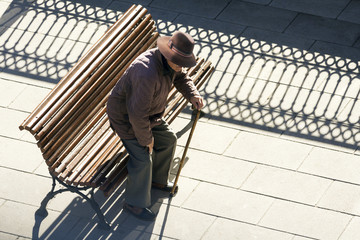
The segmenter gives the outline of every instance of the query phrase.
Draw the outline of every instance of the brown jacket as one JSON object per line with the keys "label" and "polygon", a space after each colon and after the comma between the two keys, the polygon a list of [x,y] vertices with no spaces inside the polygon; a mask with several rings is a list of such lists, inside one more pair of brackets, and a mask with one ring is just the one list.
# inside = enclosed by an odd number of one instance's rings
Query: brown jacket
{"label": "brown jacket", "polygon": [[107,104],[107,112],[111,125],[117,133],[123,139],[137,139],[140,145],[145,146],[151,143],[152,139],[152,134],[151,130],[161,118],[166,106],[166,100],[173,84],[184,96],[188,101],[193,96],[200,95],[190,78],[186,78],[185,73],[175,73],[168,65],[166,61],[157,48],[145,52],[135,59],[119,80],[110,95]]}

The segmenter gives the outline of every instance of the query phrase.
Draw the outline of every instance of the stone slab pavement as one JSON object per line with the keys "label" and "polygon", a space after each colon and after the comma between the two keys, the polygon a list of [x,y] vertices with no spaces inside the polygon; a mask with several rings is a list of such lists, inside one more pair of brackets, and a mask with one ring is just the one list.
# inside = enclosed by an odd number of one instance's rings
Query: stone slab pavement
{"label": "stone slab pavement", "polygon": [[[173,239],[196,240],[225,239],[300,240],[321,239],[360,240],[360,154],[359,148],[360,88],[360,3],[356,0],[299,1],[295,0],[182,0],[107,0],[103,1],[87,0],[0,0],[0,240],[21,239]],[[32,136],[17,129],[19,125],[53,87],[105,31],[133,3],[145,5],[155,20],[158,31],[163,35],[169,35],[177,30],[186,31],[196,39],[195,54],[213,61],[215,72],[201,90],[206,102],[205,115],[198,123],[179,182],[180,190],[177,196],[171,199],[157,191],[153,191],[153,209],[159,214],[155,223],[148,223],[137,220],[122,211],[124,186],[120,187],[111,197],[105,198],[100,191],[94,194],[112,227],[110,231],[97,229],[97,219],[89,205],[76,195],[64,193],[51,200],[48,206],[49,214],[46,218],[36,217],[35,212],[51,187],[51,181],[45,164]],[[172,178],[173,178],[187,138],[191,114],[187,107],[172,125],[179,137]]]}

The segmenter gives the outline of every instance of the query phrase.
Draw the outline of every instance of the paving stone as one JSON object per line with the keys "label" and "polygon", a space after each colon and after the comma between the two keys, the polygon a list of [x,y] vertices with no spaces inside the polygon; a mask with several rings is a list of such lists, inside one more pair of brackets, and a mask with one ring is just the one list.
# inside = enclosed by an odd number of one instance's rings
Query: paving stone
{"label": "paving stone", "polygon": [[48,167],[44,159],[43,162],[42,160],[39,166],[38,166],[34,172],[34,174],[40,175],[45,177],[49,177],[50,176],[49,173]]}
{"label": "paving stone", "polygon": [[[224,73],[216,71],[213,75],[213,77],[206,85],[204,89],[204,95],[208,98],[213,98],[216,100],[220,99],[224,100],[228,102],[239,103],[245,104],[247,102],[254,105],[257,104],[261,104],[265,105],[276,88],[276,83],[254,78],[255,77],[247,77],[228,73]],[[221,107],[221,103],[214,106],[207,104],[211,110],[219,109]],[[217,78],[220,81],[216,81]]]}
{"label": "paving stone", "polygon": [[[111,3],[105,8],[100,10],[104,11],[104,13],[102,17],[98,18],[99,19],[112,22],[116,22],[125,11],[131,7],[132,3],[128,2],[115,1],[111,1]],[[142,6],[146,6],[148,4],[141,4]],[[146,8],[149,10],[147,7]]]}
{"label": "paving stone", "polygon": [[310,153],[303,163],[299,169],[299,171],[308,173],[333,179],[338,180],[344,181],[356,184],[360,184],[360,177],[357,170],[360,166],[359,157],[355,155],[337,151],[321,148],[315,147]]}
{"label": "paving stone", "polygon": [[321,65],[325,67],[335,67],[339,70],[340,68],[341,70],[353,73],[358,73],[360,65],[360,49],[352,47],[343,46],[336,44],[319,41],[316,41],[314,45],[311,47],[310,51],[321,53],[324,57],[324,61]]}
{"label": "paving stone", "polygon": [[321,209],[304,205],[278,200],[273,204],[259,224],[259,225],[295,234],[318,239],[338,239],[338,238],[351,219],[351,216],[336,212]]}
{"label": "paving stone", "polygon": [[355,23],[360,24],[359,14],[360,10],[360,2],[356,0],[352,0],[342,12],[338,18],[338,19],[347,21]]}
{"label": "paving stone", "polygon": [[200,43],[198,48],[195,53],[200,56],[211,61],[217,71],[221,72],[230,73],[235,73],[240,75],[244,75],[246,76],[249,71],[252,67],[255,61],[261,57],[261,55],[253,52],[250,53],[246,51],[241,51],[236,49],[232,49],[225,46],[214,46],[206,44]]}
{"label": "paving stone", "polygon": [[250,161],[261,163],[268,165],[277,166],[284,168],[293,169],[297,169],[309,153],[312,147],[304,144],[288,141],[273,137],[256,134],[245,132],[241,132],[232,143],[223,155],[244,159]]}
{"label": "paving stone", "polygon": [[188,160],[185,165],[180,174],[190,178],[231,187],[235,188],[239,188],[246,179],[250,174],[254,168],[255,164],[250,163],[235,159],[213,154],[195,150],[193,150],[188,152]]}
{"label": "paving stone", "polygon": [[[350,99],[349,103],[346,106],[338,115],[337,118],[340,121],[347,122],[353,124],[359,121],[360,116],[360,112],[357,110],[359,109],[358,107],[360,103],[360,101],[358,100]],[[357,79],[354,81],[358,82]]]}
{"label": "paving stone", "polygon": [[50,92],[49,89],[32,86],[28,85],[24,90],[21,94],[21,95],[16,98],[9,106],[11,108],[19,110],[28,112],[32,112],[38,105],[48,94]]}
{"label": "paving stone", "polygon": [[[171,198],[169,198],[169,194],[159,190],[153,189],[152,190],[151,195],[152,199],[152,203],[154,202],[158,202],[163,204],[167,204],[171,203],[171,206],[175,206],[179,207],[183,205],[184,203],[189,197],[198,185],[199,185],[200,181],[188,178],[188,177],[183,176],[182,171],[178,181],[179,190],[175,197]],[[174,174],[170,175],[169,180],[170,182],[174,182],[176,175],[176,171]]]}
{"label": "paving stone", "polygon": [[337,121],[333,122],[321,118],[317,118],[313,119],[312,117],[299,115],[299,116],[292,119],[294,121],[289,121],[288,125],[288,129],[284,132],[281,138],[286,139],[293,140],[313,145],[318,147],[322,147],[336,150],[348,153],[352,153],[356,150],[360,137],[358,128],[349,127],[349,125]]}
{"label": "paving stone", "polygon": [[207,213],[221,217],[235,220],[254,224],[258,222],[270,206],[274,199],[271,198],[234,189],[206,183],[201,183],[187,200],[183,206],[184,208],[195,211]]}
{"label": "paving stone", "polygon": [[35,212],[37,209],[37,207],[32,206],[14,202],[8,201],[0,210],[0,216],[6,216],[6,221],[0,221],[0,231],[28,238],[39,236],[43,239],[47,237],[52,236],[47,239],[64,239],[67,232],[75,225],[78,220],[79,219],[70,215],[61,214],[50,211],[47,217],[41,221],[41,217],[34,217]]}
{"label": "paving stone", "polygon": [[172,23],[177,27],[173,28],[169,28],[168,26],[161,31],[167,34],[165,35],[171,35],[175,31],[171,31],[172,29],[181,31],[189,33],[193,37],[195,41],[209,42],[212,45],[218,45],[232,46],[232,43],[236,38],[246,27],[236,24],[228,23],[211,19],[194,16],[184,14],[180,14]]}
{"label": "paving stone", "polygon": [[354,217],[351,221],[349,225],[347,226],[345,230],[340,237],[339,240],[348,240],[359,239],[360,237],[360,230],[359,232],[360,226],[360,218],[358,217]]}
{"label": "paving stone", "polygon": [[[267,55],[284,57],[289,58],[294,58],[293,55],[298,51],[309,49],[309,48],[313,43],[314,41],[310,39],[298,37],[289,34],[266,30],[248,27],[245,31],[241,33],[241,38],[244,38],[241,45],[243,49],[251,51],[260,52]],[[289,52],[291,54],[286,54]]]}
{"label": "paving stone", "polygon": [[269,4],[272,0],[244,0],[242,1],[249,2],[259,4],[265,5]]}
{"label": "paving stone", "polygon": [[[27,131],[23,131],[23,135],[21,136],[19,140],[27,142],[36,144],[37,142],[33,135],[29,132]],[[22,121],[26,119],[25,118],[23,119],[22,120]]]}
{"label": "paving stone", "polygon": [[348,184],[335,181],[334,182],[324,195],[321,200],[318,204],[318,206],[328,209],[336,210],[337,211],[356,215],[360,215],[360,207],[359,203],[360,193],[360,187],[357,185]]}
{"label": "paving stone", "polygon": [[319,177],[315,177],[310,175],[298,173],[293,171],[279,169],[270,167],[258,166],[251,174],[244,184],[241,189],[248,191],[270,196],[298,202],[307,204],[314,205],[318,202],[332,182],[331,180],[324,179]]}
{"label": "paving stone", "polygon": [[2,9],[0,21],[0,25],[5,26],[11,26],[17,20],[19,16],[21,16],[26,13],[26,12],[29,7],[29,5],[16,3],[15,1],[11,2],[12,1],[2,1]]}
{"label": "paving stone", "polygon": [[226,239],[234,239],[261,240],[293,240],[293,235],[286,233],[281,232],[260,227],[248,224],[230,220],[221,218],[217,218],[213,225],[210,227],[202,239],[207,240],[216,240],[221,239],[225,237],[224,233],[226,233]]}
{"label": "paving stone", "polygon": [[0,79],[0,106],[4,107],[8,107],[13,100],[25,89],[26,85],[14,82],[3,80]]}
{"label": "paving stone", "polygon": [[[207,230],[214,221],[216,217],[196,212],[185,209],[174,207],[170,207],[167,205],[163,204],[160,208],[156,221],[148,224],[143,221],[140,221],[133,217],[128,218],[126,222],[124,222],[123,227],[131,229],[137,231],[141,231],[150,232],[154,234],[158,234],[161,236],[178,239],[201,239],[201,237]],[[183,219],[180,222],[179,219]]]}
{"label": "paving stone", "polygon": [[[8,9],[11,4],[11,2],[1,1],[0,4],[0,18],[1,19],[2,19],[6,13],[7,12],[10,10]],[[1,20],[0,20],[0,24],[1,22]]]}
{"label": "paving stone", "polygon": [[94,1],[82,1],[72,2],[60,0],[48,2],[44,1],[38,1],[32,4],[33,7],[41,9],[46,9],[50,10],[54,12],[63,12],[69,15],[82,16],[91,19],[97,19],[106,20],[108,19],[105,12],[105,7],[110,4],[111,0],[101,1],[102,2]]}
{"label": "paving stone", "polygon": [[219,2],[219,1],[212,0],[210,1],[202,0],[194,2],[189,0],[182,1],[180,2],[176,1],[156,0],[151,2],[150,6],[168,10],[169,11],[174,11],[178,12],[185,13],[192,15],[201,16],[199,17],[215,18],[226,6],[229,1],[228,0]]}
{"label": "paving stone", "polygon": [[[357,99],[357,96],[359,93],[360,78],[357,74],[341,73],[336,73],[336,71],[329,71],[328,73],[329,75],[326,81],[322,81],[317,90],[326,93],[339,96],[339,97],[346,98]],[[356,111],[356,109],[353,110]]]}
{"label": "paving stone", "polygon": [[17,235],[13,234],[3,233],[5,232],[0,232],[0,239],[7,240],[17,240],[19,239]]}
{"label": "paving stone", "polygon": [[[67,191],[57,195],[49,203],[47,209],[48,209],[64,213],[70,213],[73,215],[90,220],[93,218],[95,218],[97,222],[97,217],[96,213],[92,207],[89,202],[88,202],[77,194]],[[102,191],[96,189],[94,196],[96,201],[100,207],[106,218],[108,222],[121,222],[126,217],[122,214],[122,209],[124,198],[123,194],[119,194],[115,193],[108,197],[104,196]],[[81,191],[89,197],[89,191]],[[57,185],[57,190],[59,187]]]}
{"label": "paving stone", "polygon": [[[7,69],[0,72],[0,79],[2,79],[9,80],[32,85],[50,89],[52,89],[55,85],[61,78],[61,77],[65,76],[68,70],[61,70],[56,74],[56,78],[50,78],[53,77],[48,75],[44,77],[38,76],[36,76],[30,73],[26,73],[19,71],[12,71],[8,69]],[[0,53],[0,57],[1,59],[1,55]],[[0,59],[0,63],[1,65],[1,61]]]}
{"label": "paving stone", "polygon": [[360,48],[360,36],[359,38],[355,44],[354,43],[354,47],[359,48]]}
{"label": "paving stone", "polygon": [[21,171],[32,172],[44,161],[41,155],[40,151],[35,144],[25,142],[17,140],[4,137],[0,137],[0,166],[4,167],[16,169]]}
{"label": "paving stone", "polygon": [[310,240],[313,238],[308,238],[300,236],[293,236],[295,237],[291,240]]}
{"label": "paving stone", "polygon": [[339,83],[335,88],[332,93],[327,93],[316,91],[309,90],[301,88],[292,87],[281,85],[276,91],[270,103],[272,107],[273,106],[280,105],[281,109],[288,110],[288,109],[293,111],[293,113],[298,113],[303,114],[307,117],[304,118],[319,118],[326,119],[330,120],[335,118],[344,109],[351,99],[339,95],[335,95],[337,91],[344,91],[344,88],[338,87]]}
{"label": "paving stone", "polygon": [[335,20],[316,16],[304,14],[299,14],[296,18],[286,30],[285,32],[291,34],[317,40],[329,41],[330,38],[333,43],[344,44],[342,45],[352,46],[357,39],[360,33],[360,25],[355,24],[343,21]]}
{"label": "paving stone", "polygon": [[[197,124],[192,137],[191,142],[189,146],[191,152],[191,148],[201,150],[208,151],[213,153],[222,154],[228,146],[238,133],[238,131],[233,129],[229,129],[221,126],[216,126],[199,121]],[[172,128],[173,128],[175,132],[182,131],[190,122],[186,119],[177,118],[172,124]],[[189,132],[178,139],[178,144],[185,147]]]}
{"label": "paving stone", "polygon": [[[157,240],[159,239],[159,235],[154,234],[143,231],[139,231],[122,227],[122,224],[116,223],[111,225],[111,230],[103,230],[96,227],[97,223],[95,220],[90,221],[86,219],[81,219],[75,226],[67,235],[67,239],[114,239],[129,240],[138,239]],[[173,239],[161,236],[161,239],[168,240]]]}
{"label": "paving stone", "polygon": [[295,18],[296,14],[295,12],[277,8],[255,4],[238,1],[232,1],[225,9],[216,19],[253,27],[280,32],[283,32],[290,22]]}
{"label": "paving stone", "polygon": [[315,1],[311,0],[307,0],[303,1],[299,0],[292,0],[288,1],[284,0],[273,0],[270,5],[276,7],[291,10],[297,12],[301,12],[324,17],[335,18],[339,15],[346,6],[350,0],[328,0],[324,1],[318,0]]}
{"label": "paving stone", "polygon": [[43,199],[50,190],[51,188],[51,179],[42,177],[31,174],[5,168],[0,167],[0,178],[2,183],[0,187],[0,196],[6,199],[18,202],[29,204],[36,206],[40,206],[40,204]]}
{"label": "paving stone", "polygon": [[12,138],[17,138],[15,139],[22,137],[24,134],[24,132],[21,132],[18,127],[24,120],[28,115],[28,113],[26,113],[19,111],[0,107],[0,115],[5,117],[0,118],[0,135]]}

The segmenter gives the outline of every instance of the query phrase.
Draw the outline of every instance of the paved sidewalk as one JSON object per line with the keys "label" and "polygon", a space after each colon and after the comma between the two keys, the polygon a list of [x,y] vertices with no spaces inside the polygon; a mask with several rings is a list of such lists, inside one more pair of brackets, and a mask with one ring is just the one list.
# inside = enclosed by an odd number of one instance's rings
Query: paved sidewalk
{"label": "paved sidewalk", "polygon": [[[140,0],[136,1],[54,0],[0,0],[0,137],[0,240],[17,239],[156,239],[211,240],[228,239],[297,240],[324,239],[353,240],[360,239],[360,67],[360,2],[356,0],[227,0],[223,1],[209,0]],[[180,191],[172,200],[154,190],[153,194],[154,210],[159,212],[155,223],[142,222],[122,211],[122,187],[108,199],[99,191],[95,195],[112,226],[110,231],[98,230],[96,217],[90,206],[74,194],[64,193],[51,200],[48,206],[49,214],[44,220],[34,215],[41,201],[50,190],[52,181],[33,138],[29,133],[17,130],[20,124],[52,88],[120,15],[133,4],[141,4],[147,8],[155,20],[159,33],[169,35],[177,30],[186,31],[196,39],[196,54],[212,61],[216,70],[201,91],[206,100],[205,115],[198,124],[188,154],[188,158],[179,181]],[[187,137],[190,111],[186,108],[173,125],[179,136],[176,162],[180,158]]]}

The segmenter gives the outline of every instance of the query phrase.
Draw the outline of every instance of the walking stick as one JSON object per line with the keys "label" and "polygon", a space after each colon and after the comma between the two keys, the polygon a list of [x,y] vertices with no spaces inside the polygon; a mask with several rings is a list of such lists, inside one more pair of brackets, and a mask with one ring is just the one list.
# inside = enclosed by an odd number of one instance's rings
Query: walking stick
{"label": "walking stick", "polygon": [[182,158],[180,162],[179,167],[175,180],[173,187],[170,194],[171,197],[174,196],[175,189],[177,185],[178,179],[180,175],[181,170],[184,164],[185,159],[190,142],[197,122],[200,116],[201,111],[199,110],[197,110],[196,118],[195,119],[192,126],[188,139],[186,143],[185,148],[183,153]]}

